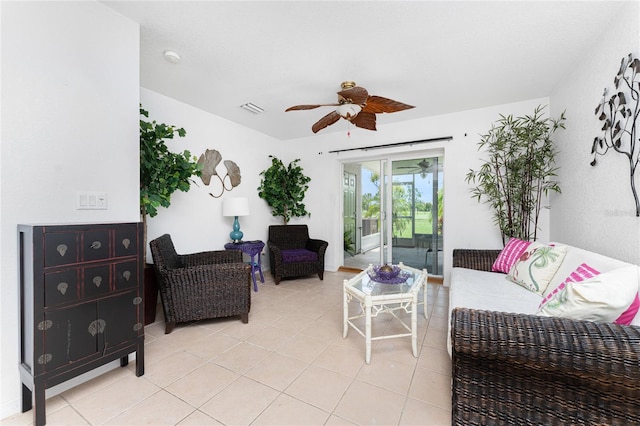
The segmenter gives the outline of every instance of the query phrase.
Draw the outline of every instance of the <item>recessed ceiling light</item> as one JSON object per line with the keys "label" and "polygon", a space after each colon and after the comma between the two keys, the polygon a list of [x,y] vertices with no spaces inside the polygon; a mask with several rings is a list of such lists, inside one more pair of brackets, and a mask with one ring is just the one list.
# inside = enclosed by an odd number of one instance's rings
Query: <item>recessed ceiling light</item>
{"label": "recessed ceiling light", "polygon": [[264,110],[264,109],[250,102],[242,105],[240,107],[255,114],[259,114],[265,111]]}
{"label": "recessed ceiling light", "polygon": [[178,64],[179,63],[181,59],[180,55],[176,52],[171,50],[165,50],[163,54],[165,59],[169,62],[174,64]]}

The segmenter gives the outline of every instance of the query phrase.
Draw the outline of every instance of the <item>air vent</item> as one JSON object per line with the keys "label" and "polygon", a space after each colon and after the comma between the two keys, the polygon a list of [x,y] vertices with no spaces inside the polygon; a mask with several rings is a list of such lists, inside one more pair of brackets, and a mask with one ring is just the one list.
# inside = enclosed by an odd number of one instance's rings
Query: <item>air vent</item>
{"label": "air vent", "polygon": [[242,105],[240,107],[255,114],[259,114],[265,111],[264,110],[264,109],[250,102]]}

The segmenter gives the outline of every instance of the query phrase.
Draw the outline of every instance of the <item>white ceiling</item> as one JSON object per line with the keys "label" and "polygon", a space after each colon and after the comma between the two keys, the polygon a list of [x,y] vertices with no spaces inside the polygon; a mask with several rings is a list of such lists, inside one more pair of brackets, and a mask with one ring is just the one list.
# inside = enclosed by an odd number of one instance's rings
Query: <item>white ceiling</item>
{"label": "white ceiling", "polygon": [[[310,136],[312,124],[330,111],[326,108],[306,111],[283,112],[287,107],[299,104],[335,102],[341,81],[352,80],[372,93],[416,106],[411,110],[378,116],[378,126],[388,123],[540,97],[549,95],[556,84],[576,67],[603,30],[609,26],[621,3],[609,1],[409,1],[102,1],[110,7],[141,25],[141,86],[282,140]],[[183,60],[177,65],[164,61],[163,52],[168,49],[177,51]],[[256,115],[239,108],[249,101],[265,109],[264,113]],[[334,125],[319,132],[344,131],[344,126]]]}

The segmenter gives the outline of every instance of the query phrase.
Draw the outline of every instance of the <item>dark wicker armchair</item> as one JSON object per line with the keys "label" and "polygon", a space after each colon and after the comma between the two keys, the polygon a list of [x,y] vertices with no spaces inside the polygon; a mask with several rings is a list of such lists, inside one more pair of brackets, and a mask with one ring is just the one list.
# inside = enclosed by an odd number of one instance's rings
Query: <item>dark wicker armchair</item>
{"label": "dark wicker armchair", "polygon": [[[622,425],[640,424],[640,327],[491,311],[455,308],[452,315],[452,424],[459,425]],[[499,250],[454,250],[452,266],[489,270]]]}
{"label": "dark wicker armchair", "polygon": [[276,285],[280,283],[281,278],[298,277],[317,273],[319,278],[323,280],[324,266],[324,258],[328,243],[322,240],[309,238],[308,225],[273,225],[269,227],[268,242],[270,269]]}
{"label": "dark wicker armchair", "polygon": [[239,315],[243,323],[247,323],[251,304],[251,267],[243,262],[242,253],[236,250],[224,251],[213,251],[182,255],[177,254],[170,236],[166,234],[150,242],[165,318],[165,334],[171,333],[176,323]]}

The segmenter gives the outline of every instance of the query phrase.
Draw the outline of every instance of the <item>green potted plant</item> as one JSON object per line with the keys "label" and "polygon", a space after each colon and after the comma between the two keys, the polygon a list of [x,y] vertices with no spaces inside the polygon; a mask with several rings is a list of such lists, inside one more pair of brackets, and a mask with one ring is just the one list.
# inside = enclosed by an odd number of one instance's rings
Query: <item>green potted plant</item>
{"label": "green potted plant", "polygon": [[274,156],[269,156],[272,160],[272,165],[267,169],[259,173],[262,177],[260,185],[257,189],[259,197],[265,200],[272,209],[272,216],[282,216],[285,226],[292,217],[310,216],[303,202],[305,194],[308,188],[308,184],[311,179],[303,173],[303,169],[298,164],[301,159],[296,159],[285,166],[283,162]]}
{"label": "green potted plant", "polygon": [[[170,152],[166,144],[165,139],[173,139],[175,134],[182,138],[187,134],[184,129],[162,123],[158,123],[154,120],[150,122],[140,118],[140,212],[144,225],[146,241],[146,215],[153,217],[157,215],[159,206],[170,207],[171,196],[176,190],[189,191],[191,182],[191,176],[200,176],[200,167],[197,163],[197,158],[186,149],[181,153]],[[149,113],[140,106],[140,115],[148,118]]]}
{"label": "green potted plant", "polygon": [[147,303],[145,309],[145,324],[152,322],[155,317],[155,303],[157,295],[157,289],[153,267],[149,267],[146,262],[147,232],[147,215],[153,217],[157,215],[159,206],[169,207],[171,195],[177,190],[189,191],[192,176],[200,174],[200,168],[196,160],[188,150],[178,153],[171,152],[165,143],[165,139],[173,139],[176,133],[180,138],[186,136],[186,130],[154,121],[146,121],[142,117],[148,118],[149,113],[140,106],[140,212],[143,224],[144,261],[145,265],[145,299]]}
{"label": "green potted plant", "polygon": [[563,112],[558,119],[544,118],[542,112],[544,108],[539,106],[534,110],[534,114],[515,118],[511,115],[501,117],[492,127],[487,134],[481,136],[478,149],[485,149],[489,157],[477,171],[469,170],[465,180],[476,185],[471,191],[478,201],[484,199],[494,210],[495,222],[501,233],[503,244],[511,237],[527,240],[537,240],[538,220],[544,198],[550,191],[560,193],[559,183],[552,179],[556,176],[555,157],[558,151],[550,137],[557,129],[564,128],[565,117]]}

